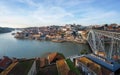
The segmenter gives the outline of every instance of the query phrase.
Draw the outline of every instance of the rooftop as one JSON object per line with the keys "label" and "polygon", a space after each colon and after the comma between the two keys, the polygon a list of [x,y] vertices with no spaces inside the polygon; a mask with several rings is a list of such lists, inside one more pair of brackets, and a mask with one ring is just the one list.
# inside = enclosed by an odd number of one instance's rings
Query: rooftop
{"label": "rooftop", "polygon": [[58,73],[57,69],[56,64],[53,64],[49,65],[43,68],[40,68],[40,70],[37,75],[58,75]]}
{"label": "rooftop", "polygon": [[7,74],[10,75],[27,75],[27,74],[31,67],[34,61],[35,60],[24,60],[26,61],[21,61]]}
{"label": "rooftop", "polygon": [[7,68],[3,71],[0,73],[0,75],[7,75],[18,63],[19,62],[14,62],[16,63],[12,63],[9,67],[8,65],[8,68]]}
{"label": "rooftop", "polygon": [[56,63],[58,71],[59,74],[62,75],[68,75],[68,73],[70,70],[70,69],[65,60],[63,59],[56,62]]}
{"label": "rooftop", "polygon": [[52,62],[57,55],[57,53],[55,52],[50,54],[49,53],[48,58],[49,62]]}
{"label": "rooftop", "polygon": [[4,56],[4,57],[0,62],[0,69],[4,69],[8,67],[12,61],[11,59],[6,56]]}
{"label": "rooftop", "polygon": [[101,74],[101,69],[100,65],[97,64],[84,56],[77,59],[77,60],[81,62],[91,70],[95,72],[97,75]]}

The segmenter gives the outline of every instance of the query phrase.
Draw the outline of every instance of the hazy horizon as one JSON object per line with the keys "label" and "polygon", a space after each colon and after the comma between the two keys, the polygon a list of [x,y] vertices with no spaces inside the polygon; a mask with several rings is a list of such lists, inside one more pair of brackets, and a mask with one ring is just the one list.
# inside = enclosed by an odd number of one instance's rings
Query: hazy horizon
{"label": "hazy horizon", "polygon": [[119,24],[120,17],[119,13],[120,11],[119,4],[120,6],[120,2],[119,0],[113,1],[115,0],[58,0],[60,1],[56,0],[0,0],[0,27],[8,27],[17,28],[32,27],[36,27],[52,25],[57,25],[74,24],[72,23],[80,24],[86,26],[86,25],[99,24],[103,24],[108,23],[108,24],[112,23],[116,23]]}

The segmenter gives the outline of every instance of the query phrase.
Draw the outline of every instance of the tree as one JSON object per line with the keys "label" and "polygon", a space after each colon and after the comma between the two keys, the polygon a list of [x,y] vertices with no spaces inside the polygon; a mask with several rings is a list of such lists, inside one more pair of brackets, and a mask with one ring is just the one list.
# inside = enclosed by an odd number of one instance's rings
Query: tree
{"label": "tree", "polygon": [[88,54],[89,53],[88,50],[82,50],[81,49],[80,54]]}

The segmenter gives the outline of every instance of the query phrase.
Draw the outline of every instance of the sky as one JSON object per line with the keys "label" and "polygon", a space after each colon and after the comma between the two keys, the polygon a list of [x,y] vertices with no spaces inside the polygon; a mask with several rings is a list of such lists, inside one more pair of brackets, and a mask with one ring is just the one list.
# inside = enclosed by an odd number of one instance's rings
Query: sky
{"label": "sky", "polygon": [[56,25],[74,24],[73,23],[84,25],[100,24],[104,24],[108,23],[108,24],[112,23],[116,23],[119,24],[120,22],[120,0],[0,0],[0,27],[14,27],[12,28],[20,27],[18,28],[25,27],[32,27],[37,26],[39,27],[41,26]]}

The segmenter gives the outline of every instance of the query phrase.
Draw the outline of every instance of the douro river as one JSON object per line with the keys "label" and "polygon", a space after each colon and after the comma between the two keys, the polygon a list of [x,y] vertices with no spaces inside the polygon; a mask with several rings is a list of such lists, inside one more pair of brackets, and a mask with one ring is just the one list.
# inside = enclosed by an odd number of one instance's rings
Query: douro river
{"label": "douro river", "polygon": [[6,33],[0,34],[0,57],[5,56],[13,57],[22,58],[26,58],[39,57],[43,56],[50,52],[58,52],[62,53],[67,57],[73,55],[75,55],[80,54],[80,50],[87,49],[88,51],[88,46],[83,44],[79,44],[67,42],[61,43],[57,43],[49,41],[45,41],[31,40],[20,40],[13,37],[15,36],[11,35],[12,31],[11,33]]}

